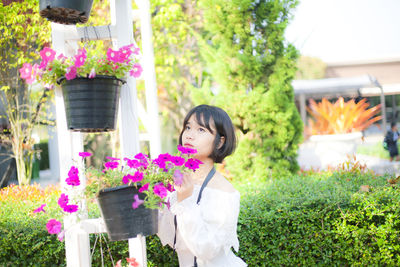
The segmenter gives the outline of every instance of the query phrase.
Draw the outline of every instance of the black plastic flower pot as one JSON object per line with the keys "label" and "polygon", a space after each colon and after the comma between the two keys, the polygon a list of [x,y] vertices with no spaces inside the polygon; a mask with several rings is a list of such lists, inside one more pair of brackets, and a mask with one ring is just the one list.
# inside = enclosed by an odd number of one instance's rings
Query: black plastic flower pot
{"label": "black plastic flower pot", "polygon": [[101,190],[97,198],[102,216],[104,220],[109,237],[111,241],[127,240],[127,239],[136,237],[139,234],[146,236],[156,234],[158,229],[158,210],[156,210],[145,208],[143,204],[134,210],[131,205],[134,201],[134,195],[138,194],[140,199],[144,199],[144,193],[138,193],[137,189],[133,186],[118,186],[120,187],[109,188]]}
{"label": "black plastic flower pot", "polygon": [[91,7],[92,9],[93,0],[40,0],[39,3],[40,11],[40,15],[45,18],[49,20],[57,23],[70,25],[80,23],[86,23],[90,15]]}
{"label": "black plastic flower pot", "polygon": [[61,81],[66,114],[67,126],[69,130],[83,132],[105,132],[114,130],[116,124],[119,101],[120,89],[124,81],[111,76],[95,76],[97,77],[92,79],[86,78],[77,78],[70,80]]}

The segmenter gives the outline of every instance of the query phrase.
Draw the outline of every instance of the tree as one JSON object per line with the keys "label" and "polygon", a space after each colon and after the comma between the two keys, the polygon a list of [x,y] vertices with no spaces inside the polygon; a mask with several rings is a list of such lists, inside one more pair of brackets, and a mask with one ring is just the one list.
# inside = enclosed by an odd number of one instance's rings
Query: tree
{"label": "tree", "polygon": [[2,37],[0,40],[0,79],[1,97],[7,123],[10,125],[10,134],[1,134],[2,141],[11,144],[13,153],[16,160],[18,178],[19,184],[29,184],[31,177],[33,147],[32,132],[33,126],[39,122],[41,118],[39,115],[43,105],[46,101],[48,89],[42,90],[32,90],[25,85],[19,77],[18,71],[24,62],[33,62],[37,61],[36,51],[50,44],[50,30],[49,23],[39,16],[39,10],[38,1],[31,0],[23,1],[2,1],[0,4],[0,33]]}
{"label": "tree", "polygon": [[284,175],[298,171],[297,156],[298,145],[302,139],[303,125],[294,102],[294,94],[291,82],[295,74],[296,68],[297,50],[291,45],[286,43],[284,39],[284,32],[290,17],[290,11],[296,6],[296,1],[292,0],[277,1],[221,0],[201,0],[200,4],[204,13],[204,32],[199,40],[201,44],[201,52],[212,79],[194,94],[197,103],[204,102],[213,103],[225,109],[230,115],[238,131],[239,142],[237,150],[234,155],[227,160],[228,169],[237,177],[254,179],[259,178],[264,179],[272,175]]}

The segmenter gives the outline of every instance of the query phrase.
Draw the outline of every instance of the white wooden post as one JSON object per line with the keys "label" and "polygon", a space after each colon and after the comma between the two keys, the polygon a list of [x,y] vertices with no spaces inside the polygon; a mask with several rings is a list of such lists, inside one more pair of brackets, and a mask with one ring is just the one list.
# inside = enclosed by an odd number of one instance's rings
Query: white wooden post
{"label": "white wooden post", "polygon": [[[73,133],[67,130],[67,125],[64,104],[61,88],[57,86],[55,89],[56,117],[57,139],[59,155],[60,177],[60,184],[64,187],[69,168],[74,164],[73,160],[78,162],[78,153],[83,150],[83,142],[81,133]],[[90,266],[90,242],[88,233],[81,231],[74,231],[70,229],[75,223],[76,219],[76,215],[71,215],[64,218],[64,228],[67,229],[65,236],[65,240],[67,264],[68,267],[79,267]],[[73,42],[68,43],[67,45],[65,36],[69,31],[73,30],[76,26],[65,26],[60,24],[52,23],[52,46],[58,53],[62,53],[67,56],[73,54],[77,48],[77,44]],[[84,187],[86,183],[84,175],[80,173],[81,187]]]}
{"label": "white wooden post", "polygon": [[150,121],[148,132],[150,136],[150,153],[153,158],[161,153],[160,129],[157,96],[157,88],[155,67],[154,60],[154,53],[152,37],[152,31],[150,11],[150,4],[149,0],[135,0],[140,10],[139,14],[141,22],[142,51],[144,60],[142,62],[144,73],[143,73],[146,91],[146,106]]}
{"label": "white wooden post", "polygon": [[[137,101],[137,96],[135,79],[131,77],[127,77],[127,83],[121,90],[119,119],[120,131],[121,153],[122,158],[126,157],[131,158],[139,152],[139,126],[137,114],[137,109],[136,105]],[[114,39],[113,45],[117,48],[133,43],[134,43],[133,33],[132,12],[132,8],[131,1],[127,0],[116,0],[110,2],[111,18],[112,24],[116,26],[116,30],[117,40]],[[147,266],[146,248],[145,237],[139,236],[137,238],[129,239],[129,256],[135,258],[141,266]]]}

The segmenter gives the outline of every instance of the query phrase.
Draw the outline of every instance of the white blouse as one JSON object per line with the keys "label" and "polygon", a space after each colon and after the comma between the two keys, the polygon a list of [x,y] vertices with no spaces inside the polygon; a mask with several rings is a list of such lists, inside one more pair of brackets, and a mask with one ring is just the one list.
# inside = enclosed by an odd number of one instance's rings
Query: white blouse
{"label": "white blouse", "polygon": [[237,236],[237,223],[240,206],[240,195],[239,191],[227,192],[208,187],[204,188],[199,205],[196,203],[200,189],[200,185],[195,185],[191,196],[180,202],[177,202],[177,196],[175,191],[168,196],[171,204],[170,211],[166,208],[161,212],[159,212],[159,219],[158,234],[163,245],[169,244],[173,248],[175,230],[174,221],[174,215],[177,215],[177,226],[176,249],[178,256],[180,267],[193,267],[194,257],[196,254],[198,267],[241,267],[247,265],[230,250],[232,246],[237,252],[239,248],[239,242]]}

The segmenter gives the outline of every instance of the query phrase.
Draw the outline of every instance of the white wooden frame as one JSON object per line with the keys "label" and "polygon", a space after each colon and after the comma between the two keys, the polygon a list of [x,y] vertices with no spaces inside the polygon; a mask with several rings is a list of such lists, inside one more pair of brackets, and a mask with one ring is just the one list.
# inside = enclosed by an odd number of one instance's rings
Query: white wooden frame
{"label": "white wooden frame", "polygon": [[[52,39],[53,49],[66,55],[73,55],[77,48],[77,40],[95,40],[112,39],[114,49],[134,42],[133,29],[133,18],[141,20],[142,52],[143,58],[142,65],[144,70],[143,75],[146,91],[146,110],[137,98],[135,78],[127,77],[127,82],[121,90],[121,94],[118,121],[120,131],[121,157],[131,157],[139,152],[139,117],[146,127],[148,140],[150,144],[150,152],[153,157],[161,152],[160,129],[158,117],[157,91],[155,73],[149,0],[136,0],[140,10],[132,11],[131,0],[110,0],[111,16],[112,25],[104,26],[81,28],[52,23]],[[75,218],[71,216],[64,218],[64,225],[67,230],[65,237],[67,267],[91,267],[89,233],[101,233],[105,232],[104,222],[101,218],[82,221],[78,224],[73,223]],[[64,104],[60,88],[55,88],[55,103],[54,111],[56,115],[57,130],[54,135],[58,148],[58,161],[60,181],[62,185],[70,167],[74,160],[78,162],[78,152],[83,151],[82,133],[68,132],[65,115]],[[140,236],[129,240],[129,256],[137,259],[141,266],[147,266],[145,237]],[[82,188],[86,182],[85,177],[81,177]]]}

